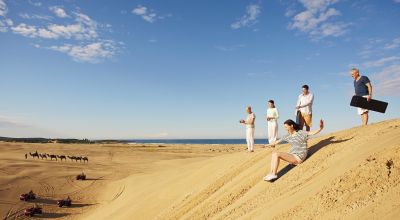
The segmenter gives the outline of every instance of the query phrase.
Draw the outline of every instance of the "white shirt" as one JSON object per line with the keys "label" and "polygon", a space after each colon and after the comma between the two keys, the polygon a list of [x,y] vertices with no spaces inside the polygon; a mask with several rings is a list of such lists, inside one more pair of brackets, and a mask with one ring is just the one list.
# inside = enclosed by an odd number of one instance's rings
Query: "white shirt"
{"label": "white shirt", "polygon": [[248,114],[247,117],[246,121],[245,121],[247,129],[248,128],[253,128],[255,127],[254,122],[251,124],[250,124],[253,119],[255,120],[256,117],[254,113],[250,113],[252,114]]}
{"label": "white shirt", "polygon": [[270,117],[268,118],[273,118],[273,120],[275,120],[279,118],[279,114],[277,108],[268,108],[267,111],[267,118]]}
{"label": "white shirt", "polygon": [[306,94],[308,95],[301,94],[299,95],[297,103],[297,106],[300,106],[300,109],[301,113],[308,114],[312,114],[312,106],[314,98],[314,95],[311,93]]}

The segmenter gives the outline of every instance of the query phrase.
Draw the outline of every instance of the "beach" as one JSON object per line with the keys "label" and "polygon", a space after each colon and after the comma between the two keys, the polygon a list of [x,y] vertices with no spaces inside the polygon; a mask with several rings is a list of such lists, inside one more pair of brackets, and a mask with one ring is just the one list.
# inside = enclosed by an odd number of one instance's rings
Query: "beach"
{"label": "beach", "polygon": [[[0,211],[2,219],[24,219],[23,210],[36,203],[44,208],[42,218],[72,219],[267,219],[394,219],[400,215],[400,118],[364,126],[352,128],[328,134],[324,133],[317,137],[309,140],[309,157],[302,164],[295,166],[282,162],[279,168],[279,179],[272,183],[262,181],[269,169],[271,153],[275,150],[288,151],[290,146],[286,144],[278,145],[277,149],[265,148],[256,144],[254,153],[247,153],[245,145],[121,144],[33,144],[0,142]],[[29,155],[25,160],[25,153],[34,152],[74,156],[87,156],[89,161],[85,163],[68,160],[59,161],[33,158]],[[19,195],[30,190],[37,194],[38,198],[30,202],[19,201]],[[68,196],[72,199],[72,206],[59,208],[55,202]],[[76,180],[75,176],[83,172],[87,177],[85,181]]]}

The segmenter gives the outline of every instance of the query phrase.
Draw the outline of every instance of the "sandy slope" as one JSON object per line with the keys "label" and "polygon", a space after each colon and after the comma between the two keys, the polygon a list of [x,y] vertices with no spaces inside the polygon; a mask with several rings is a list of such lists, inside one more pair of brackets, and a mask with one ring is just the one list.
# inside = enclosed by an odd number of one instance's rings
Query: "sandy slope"
{"label": "sandy slope", "polygon": [[[144,175],[140,177],[128,177],[111,188],[121,185],[125,186],[124,195],[113,201],[105,204],[87,215],[89,219],[125,218],[142,219],[249,219],[284,219],[297,217],[321,219],[356,218],[381,218],[391,219],[400,215],[400,120],[393,120],[359,128],[355,128],[319,137],[310,141],[310,158],[298,167],[288,166],[283,162],[281,176],[275,183],[265,183],[262,179],[269,167],[270,149],[257,149],[256,153],[250,155],[243,152],[215,157],[186,165],[182,164],[162,170],[152,175]],[[391,159],[394,163],[389,177],[386,162]],[[288,147],[284,146],[279,149],[286,151]]]}
{"label": "sandy slope", "polygon": [[[33,187],[43,199],[47,217],[74,219],[262,219],[395,219],[400,217],[400,120],[391,120],[363,127],[354,128],[326,135],[310,140],[309,144],[311,156],[302,164],[296,167],[283,163],[280,168],[279,179],[273,183],[265,183],[262,179],[269,167],[271,149],[257,148],[255,153],[250,154],[243,152],[243,146],[169,146],[165,147],[115,146],[90,146],[45,145],[40,148],[49,151],[89,155],[92,160],[86,165],[77,163],[67,162],[62,163],[23,159],[22,152],[33,149],[33,145],[21,144],[0,144],[1,149],[4,153],[0,154],[0,197],[0,211],[13,213],[17,210],[26,207],[26,203],[16,201],[16,195]],[[59,209],[51,202],[64,195],[71,195],[78,205],[69,209]],[[92,181],[78,182],[73,179],[74,175],[83,170],[93,177]],[[277,150],[288,151],[288,145],[281,145]],[[386,164],[388,160],[394,161],[389,170]]]}

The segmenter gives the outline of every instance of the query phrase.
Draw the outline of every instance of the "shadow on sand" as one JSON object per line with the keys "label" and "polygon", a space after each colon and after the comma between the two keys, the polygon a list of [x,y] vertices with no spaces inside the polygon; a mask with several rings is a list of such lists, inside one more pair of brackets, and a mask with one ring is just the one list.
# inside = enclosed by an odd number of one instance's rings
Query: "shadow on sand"
{"label": "shadow on sand", "polygon": [[85,204],[81,203],[75,204],[77,203],[71,203],[73,204],[69,207],[67,208],[80,208],[88,206],[91,206],[95,204]]}
{"label": "shadow on sand", "polygon": [[[327,145],[333,144],[345,142],[352,139],[352,138],[341,140],[332,140],[336,137],[334,136],[329,137],[329,138],[322,140],[308,149],[308,152],[307,159],[309,158],[317,152],[324,147],[329,146]],[[286,166],[278,172],[277,176],[279,178],[287,173],[296,166],[292,164],[289,164]]]}
{"label": "shadow on sand", "polygon": [[40,198],[36,198],[35,200],[31,200],[27,202],[35,204],[37,203],[42,204],[49,204],[47,205],[53,204],[57,204],[57,201],[52,199],[42,198],[38,197]]}
{"label": "shadow on sand", "polygon": [[105,180],[105,179],[101,177],[99,178],[87,178],[84,180],[88,181],[92,181],[97,180],[95,181],[101,180]]}
{"label": "shadow on sand", "polygon": [[38,218],[60,218],[65,217],[71,215],[70,213],[44,213],[41,215],[35,216]]}

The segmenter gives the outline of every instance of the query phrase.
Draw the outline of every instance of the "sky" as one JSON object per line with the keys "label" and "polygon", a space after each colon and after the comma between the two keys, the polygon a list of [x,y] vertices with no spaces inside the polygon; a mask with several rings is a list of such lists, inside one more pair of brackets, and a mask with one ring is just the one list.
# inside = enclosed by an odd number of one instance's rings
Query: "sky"
{"label": "sky", "polygon": [[267,134],[265,117],[268,99],[273,99],[279,111],[279,136],[284,136],[283,121],[294,118],[295,106],[303,84],[307,84],[315,97],[313,108],[313,128],[317,128],[319,118],[326,120],[324,134],[360,125],[361,120],[356,111],[349,103],[354,92],[353,81],[349,74],[350,67],[358,67],[361,74],[370,77],[373,88],[373,98],[390,103],[386,114],[370,112],[370,123],[400,117],[400,0],[264,0],[252,1],[210,0],[195,1],[173,0],[168,1],[144,0],[139,1],[73,0],[0,0],[0,136],[16,137],[148,139],[155,138],[244,138],[245,127],[238,122],[246,117],[245,106],[251,105],[256,116],[256,138],[266,138]]}

